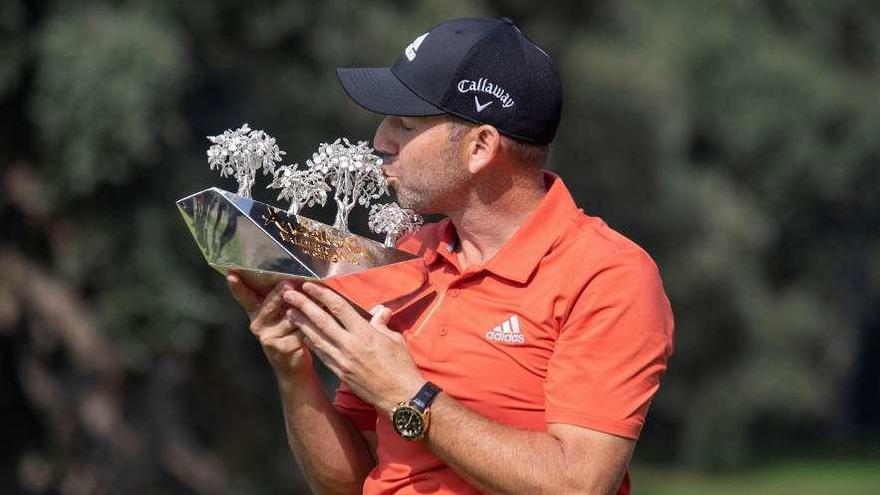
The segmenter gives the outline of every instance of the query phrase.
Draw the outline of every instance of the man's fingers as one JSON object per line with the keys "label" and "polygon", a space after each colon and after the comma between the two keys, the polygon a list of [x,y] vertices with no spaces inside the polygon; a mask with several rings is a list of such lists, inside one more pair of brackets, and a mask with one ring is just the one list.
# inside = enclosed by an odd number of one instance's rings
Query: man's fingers
{"label": "man's fingers", "polygon": [[266,295],[262,303],[262,307],[253,319],[253,326],[260,327],[270,325],[280,317],[279,311],[284,303],[282,296],[283,291],[291,286],[286,281],[282,281],[272,289],[270,293]]}
{"label": "man's fingers", "polygon": [[285,316],[294,326],[298,327],[299,325],[310,324],[312,323],[308,319],[302,312],[295,308],[288,308],[286,312],[285,311]]}
{"label": "man's fingers", "polygon": [[331,314],[326,311],[314,301],[304,294],[292,289],[284,291],[283,295],[284,301],[297,310],[306,318],[312,327],[323,335],[324,339],[336,345],[343,341],[347,334],[346,330],[338,324]]}
{"label": "man's fingers", "polygon": [[296,309],[292,308],[286,312],[286,317],[293,327],[302,334],[304,343],[317,354],[320,359],[329,367],[335,371],[339,369],[338,363],[340,362],[341,354],[335,343],[331,341],[326,337],[325,333],[316,326],[310,318]]}
{"label": "man's fingers", "polygon": [[237,301],[245,310],[250,315],[254,314],[259,310],[262,300],[257,294],[246,285],[238,274],[234,272],[229,272],[227,276],[227,283],[234,297]]}
{"label": "man's fingers", "polygon": [[303,341],[307,348],[311,350],[315,356],[317,356],[332,373],[341,379],[342,377],[342,372],[334,361],[318,348],[314,344],[314,343],[304,336]]}
{"label": "man's fingers", "polygon": [[325,286],[307,281],[302,287],[303,291],[315,300],[320,303],[334,316],[343,324],[346,329],[351,330],[358,327],[358,323],[363,322],[363,318],[351,304],[337,293]]}
{"label": "man's fingers", "polygon": [[298,350],[302,350],[303,346],[302,342],[303,338],[301,332],[298,330],[294,329],[294,331],[286,335],[277,338],[277,341],[275,347],[280,351],[286,353],[291,353]]}

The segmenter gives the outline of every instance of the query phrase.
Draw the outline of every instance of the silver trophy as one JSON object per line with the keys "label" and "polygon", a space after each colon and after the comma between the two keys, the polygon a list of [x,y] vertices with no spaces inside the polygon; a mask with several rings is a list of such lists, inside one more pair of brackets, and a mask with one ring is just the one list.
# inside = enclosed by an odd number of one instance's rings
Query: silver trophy
{"label": "silver trophy", "polygon": [[397,203],[390,203],[373,205],[370,209],[369,221],[368,225],[373,232],[386,234],[384,246],[389,247],[394,247],[396,240],[406,234],[416,230],[423,224],[423,218],[417,213],[411,210],[400,207]]}
{"label": "silver trophy", "polygon": [[[265,294],[283,278],[298,281],[318,279],[364,309],[376,303],[400,300],[424,287],[427,279],[426,270],[421,258],[394,248],[394,240],[422,225],[420,216],[393,203],[371,206],[369,227],[379,234],[385,234],[385,242],[381,243],[348,231],[348,216],[356,205],[367,207],[389,191],[381,168],[382,161],[364,141],[353,144],[346,139],[321,144],[303,169],[297,164],[278,166],[284,155],[273,138],[245,124],[238,129],[207,137],[212,144],[207,153],[210,169],[219,171],[221,177],[234,177],[238,183],[237,194],[213,187],[178,200],[177,206],[208,264],[222,274],[235,270],[252,289]],[[278,200],[289,200],[289,208],[283,209],[251,199],[251,191],[259,171],[275,176],[268,187],[279,190]],[[303,208],[325,204],[331,193],[337,205],[336,220],[332,226],[299,215]]]}

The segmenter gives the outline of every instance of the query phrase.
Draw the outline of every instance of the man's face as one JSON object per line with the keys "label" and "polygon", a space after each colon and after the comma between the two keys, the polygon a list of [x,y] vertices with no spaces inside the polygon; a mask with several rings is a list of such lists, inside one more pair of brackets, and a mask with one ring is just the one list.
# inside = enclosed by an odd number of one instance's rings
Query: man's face
{"label": "man's face", "polygon": [[449,122],[444,116],[426,117],[407,117],[387,116],[377,128],[374,140],[376,150],[386,154],[383,167],[389,186],[395,190],[399,204],[423,214],[444,213],[461,201],[463,191],[468,179],[467,167],[461,157],[461,142],[450,142],[449,137]]}

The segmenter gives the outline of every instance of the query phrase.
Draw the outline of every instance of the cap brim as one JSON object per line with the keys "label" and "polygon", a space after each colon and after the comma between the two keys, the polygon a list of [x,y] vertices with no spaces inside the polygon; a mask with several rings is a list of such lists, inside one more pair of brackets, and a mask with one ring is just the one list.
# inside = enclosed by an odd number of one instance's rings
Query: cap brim
{"label": "cap brim", "polygon": [[337,76],[342,86],[351,99],[364,108],[373,112],[385,115],[410,116],[426,116],[444,114],[443,110],[424,100],[406,86],[387,68],[337,68]]}

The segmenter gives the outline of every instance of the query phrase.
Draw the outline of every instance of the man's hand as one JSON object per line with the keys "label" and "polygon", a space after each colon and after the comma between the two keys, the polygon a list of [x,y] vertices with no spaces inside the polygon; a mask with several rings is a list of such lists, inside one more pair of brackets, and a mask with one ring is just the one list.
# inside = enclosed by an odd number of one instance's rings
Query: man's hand
{"label": "man's hand", "polygon": [[327,287],[314,283],[306,282],[301,292],[291,288],[284,290],[283,298],[293,309],[286,314],[290,323],[302,332],[306,345],[320,357],[322,361],[362,399],[387,413],[400,401],[412,398],[425,382],[409,354],[402,336],[387,327],[391,311],[381,306],[374,309],[372,320],[366,320],[343,298]]}
{"label": "man's hand", "polygon": [[[549,424],[546,433],[513,428],[490,420],[459,403],[447,394],[441,394],[432,404],[432,426],[423,444],[479,490],[488,493],[616,493],[630,456],[635,441],[567,424]],[[305,283],[300,291],[292,289],[283,291],[283,299],[294,308],[288,315],[294,325],[302,331],[305,344],[360,397],[387,414],[398,401],[411,398],[425,382],[411,358],[401,335],[387,328],[390,311],[384,308],[374,310],[372,319],[367,321],[344,299],[330,289],[314,283]]]}
{"label": "man's hand", "polygon": [[238,274],[230,272],[227,279],[230,290],[251,319],[250,330],[258,339],[278,379],[288,444],[314,493],[353,494],[362,492],[364,480],[376,463],[366,439],[342,416],[335,410],[325,395],[321,383],[313,369],[311,354],[303,342],[303,335],[289,319],[296,310],[289,308],[282,298],[282,292],[295,289],[291,281],[281,282],[264,298],[245,285]]}
{"label": "man's hand", "polygon": [[280,381],[299,375],[312,369],[310,355],[303,345],[302,334],[294,327],[285,313],[293,311],[285,305],[281,293],[294,287],[290,281],[283,281],[262,299],[255,292],[245,285],[240,276],[231,271],[227,277],[228,285],[234,297],[245,310],[250,318],[250,330],[258,339],[267,358]]}

